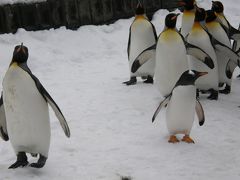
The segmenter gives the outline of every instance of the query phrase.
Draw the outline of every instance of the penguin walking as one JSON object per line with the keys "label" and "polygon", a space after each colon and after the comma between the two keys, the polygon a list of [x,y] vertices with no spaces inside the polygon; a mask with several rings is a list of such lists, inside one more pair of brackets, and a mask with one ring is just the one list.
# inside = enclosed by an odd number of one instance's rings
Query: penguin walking
{"label": "penguin walking", "polygon": [[155,83],[163,97],[169,94],[174,86],[176,82],[184,71],[188,70],[187,53],[196,57],[196,58],[204,63],[211,68],[215,67],[214,66],[213,62],[209,55],[207,54],[201,49],[189,43],[186,43],[184,39],[181,35],[176,28],[176,24],[177,18],[179,14],[170,13],[166,16],[165,21],[165,28],[158,38],[157,44],[149,48],[139,55],[134,62],[131,70],[134,72],[143,64],[148,60],[147,56],[152,56],[152,54],[156,53],[156,58],[155,79]]}
{"label": "penguin walking", "polygon": [[189,143],[194,143],[194,139],[190,138],[190,134],[192,127],[194,119],[195,111],[196,111],[199,121],[199,125],[201,126],[204,124],[205,120],[204,112],[201,104],[196,98],[196,88],[194,84],[197,79],[202,76],[207,74],[207,72],[200,72],[194,70],[190,71],[185,71],[181,76],[177,82],[171,93],[161,102],[159,106],[155,112],[151,122],[154,122],[158,114],[163,107],[167,107],[166,114],[166,122],[170,137],[168,143],[175,143],[179,142],[176,136],[178,134],[184,134],[182,141]]}
{"label": "penguin walking", "polygon": [[[143,5],[139,2],[137,6],[135,14],[135,18],[133,22],[130,27],[129,37],[128,44],[128,50],[127,48],[128,54],[129,66],[131,70],[131,68],[134,61],[138,56],[141,52],[155,44],[156,44],[157,36],[156,31],[154,26],[148,19],[145,14],[145,11]],[[130,72],[130,80],[123,83],[128,85],[132,85],[137,83],[137,77],[141,77],[145,79],[144,83],[153,83],[154,70],[155,66],[155,57],[150,57],[150,60],[136,72],[134,73]]]}
{"label": "penguin walking", "polygon": [[17,161],[8,168],[13,169],[20,167],[28,166],[28,161],[26,153],[30,153],[34,156],[40,155],[37,163],[30,164],[31,167],[37,168],[41,168],[45,165],[48,155],[50,140],[50,128],[48,104],[51,106],[57,117],[67,137],[70,137],[70,131],[67,123],[61,111],[58,106],[37,78],[32,73],[27,64],[28,54],[28,47],[21,45],[15,47],[12,60],[3,80],[3,91],[0,103],[0,133],[2,138],[6,141],[9,139],[17,156]]}
{"label": "penguin walking", "polygon": [[218,75],[218,67],[216,54],[210,38],[209,35],[201,25],[205,20],[206,14],[205,10],[201,8],[196,7],[195,20],[194,24],[192,29],[187,37],[188,42],[197,46],[204,50],[205,52],[209,54],[214,63],[214,67],[215,68],[211,69],[202,63],[198,61],[196,61],[194,57],[190,57],[190,68],[201,72],[208,72],[208,74],[197,79],[195,84],[198,89],[202,91],[206,91],[210,93],[210,95],[207,99],[213,100],[217,100],[218,98],[218,86],[219,82]]}
{"label": "penguin walking", "polygon": [[236,40],[236,41],[240,40],[240,31],[234,28],[227,19],[225,15],[224,14],[224,7],[222,3],[223,2],[217,1],[212,1],[212,8],[211,8],[216,14],[218,18],[219,23],[221,24],[227,33],[230,39]]}
{"label": "penguin walking", "polygon": [[[225,88],[224,89],[219,91],[221,93],[225,94],[229,94],[231,91],[231,84],[232,80],[230,76],[229,78],[226,73],[227,64],[228,64],[230,60],[236,63],[238,62],[239,58],[239,57],[231,48],[231,44],[230,39],[229,39],[227,34],[223,28],[217,20],[217,16],[213,10],[210,10],[206,11],[207,15],[206,19],[206,23],[205,27],[210,34],[217,42],[218,46],[220,49],[216,52],[218,65],[219,77],[219,83],[222,84],[226,84]],[[221,48],[225,48],[223,49],[221,51]]]}

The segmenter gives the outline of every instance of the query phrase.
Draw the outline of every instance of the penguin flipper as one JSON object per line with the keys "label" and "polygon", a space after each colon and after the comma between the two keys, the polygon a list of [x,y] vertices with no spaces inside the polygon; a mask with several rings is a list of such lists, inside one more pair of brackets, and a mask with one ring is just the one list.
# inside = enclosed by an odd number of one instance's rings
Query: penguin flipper
{"label": "penguin flipper", "polygon": [[227,57],[233,61],[238,64],[239,59],[240,61],[240,56],[230,48],[227,46],[223,44],[215,39],[214,42],[214,44],[215,50],[223,56]]}
{"label": "penguin flipper", "polygon": [[240,40],[240,31],[235,28],[234,27],[230,25],[229,34],[229,38],[233,40],[237,40],[236,41]]}
{"label": "penguin flipper", "polygon": [[[238,51],[240,51],[240,49],[237,49],[239,41],[240,40],[234,40],[232,48],[235,52]],[[238,30],[240,30],[240,26],[239,24]],[[237,52],[238,54],[240,53],[238,52]]]}
{"label": "penguin flipper", "polygon": [[214,67],[214,63],[210,56],[204,51],[200,48],[194,45],[187,42],[185,42],[185,43],[187,54],[195,57],[199,60],[203,62],[205,64],[210,68],[213,69]]}
{"label": "penguin flipper", "polygon": [[9,139],[7,129],[6,119],[4,106],[3,101],[3,96],[1,96],[0,103],[0,134],[1,138],[5,141],[8,141]]}
{"label": "penguin flipper", "polygon": [[153,31],[156,42],[158,38],[157,36],[157,33],[154,25],[149,21],[151,24]]}
{"label": "penguin flipper", "polygon": [[166,107],[169,102],[171,98],[172,94],[168,95],[163,101],[162,100],[155,112],[152,118],[152,124],[155,120],[155,119],[160,111],[161,111],[162,107]]}
{"label": "penguin flipper", "polygon": [[201,103],[197,100],[196,99],[196,104],[195,108],[197,116],[199,121],[199,125],[202,126],[204,124],[205,120],[204,110],[203,109]]}
{"label": "penguin flipper", "polygon": [[57,104],[56,103],[38,79],[38,78],[33,75],[31,71],[28,67],[26,63],[21,63],[23,64],[19,64],[19,68],[20,67],[29,74],[34,81],[38,90],[46,101],[47,101],[52,108],[60,123],[62,128],[63,128],[64,132],[67,137],[70,137],[70,130],[64,116],[61,111]]}
{"label": "penguin flipper", "polygon": [[232,78],[233,73],[235,69],[235,68],[239,65],[234,62],[235,61],[229,60],[227,64],[225,72],[227,77],[230,79]]}
{"label": "penguin flipper", "polygon": [[134,61],[131,68],[131,72],[134,73],[144,64],[149,60],[153,58],[155,58],[156,50],[156,44],[154,44],[154,45],[146,49],[142,52],[138,56]]}
{"label": "penguin flipper", "polygon": [[128,58],[129,60],[130,52],[131,38],[131,28],[130,26],[129,33],[128,43],[127,50]]}

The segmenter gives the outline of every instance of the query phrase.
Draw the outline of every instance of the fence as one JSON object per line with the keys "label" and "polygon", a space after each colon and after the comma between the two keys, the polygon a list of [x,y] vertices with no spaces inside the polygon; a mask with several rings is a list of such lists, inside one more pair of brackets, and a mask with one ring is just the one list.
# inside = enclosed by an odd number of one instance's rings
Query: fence
{"label": "fence", "polygon": [[[69,29],[76,29],[82,25],[95,24],[93,25],[106,24],[111,23],[121,18],[128,18],[134,15],[134,10],[139,0],[47,0],[46,2],[42,2],[29,4],[20,3],[18,4],[6,5],[0,6],[0,33],[15,33],[18,28],[23,28],[27,30],[40,30],[53,28],[57,28],[61,26],[65,26]],[[148,16],[151,17],[154,12],[159,9],[169,9],[177,7],[176,0],[141,0],[145,6]]]}

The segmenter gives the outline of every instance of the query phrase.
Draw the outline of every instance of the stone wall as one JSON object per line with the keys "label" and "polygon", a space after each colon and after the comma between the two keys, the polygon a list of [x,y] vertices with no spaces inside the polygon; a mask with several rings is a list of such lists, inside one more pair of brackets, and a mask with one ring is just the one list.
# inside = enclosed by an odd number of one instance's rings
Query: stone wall
{"label": "stone wall", "polygon": [[[134,10],[139,0],[47,0],[46,2],[42,2],[29,4],[20,4],[6,5],[0,6],[0,33],[15,33],[18,28],[23,28],[27,30],[40,30],[53,28],[57,28],[61,26],[65,26],[70,29],[76,29],[82,25],[95,24],[93,25],[106,24],[111,23],[121,18],[128,18],[134,15]],[[147,12],[147,15],[151,18],[152,15],[156,10],[164,8],[167,9],[176,8],[176,0],[142,0]]]}

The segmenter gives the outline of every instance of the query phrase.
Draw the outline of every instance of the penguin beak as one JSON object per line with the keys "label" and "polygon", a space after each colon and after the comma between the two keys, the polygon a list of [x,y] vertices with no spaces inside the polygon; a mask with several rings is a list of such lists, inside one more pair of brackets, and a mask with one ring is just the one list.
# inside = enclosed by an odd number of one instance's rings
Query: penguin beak
{"label": "penguin beak", "polygon": [[180,14],[181,13],[177,13],[176,15],[171,18],[171,20],[176,20],[177,18]]}
{"label": "penguin beak", "polygon": [[25,55],[26,53],[24,49],[23,44],[22,42],[21,45],[19,49],[16,51],[18,52],[22,51]]}
{"label": "penguin beak", "polygon": [[140,1],[138,1],[137,8],[141,7],[142,9],[142,5]]}
{"label": "penguin beak", "polygon": [[199,77],[203,76],[208,74],[208,72],[200,72],[199,75]]}

